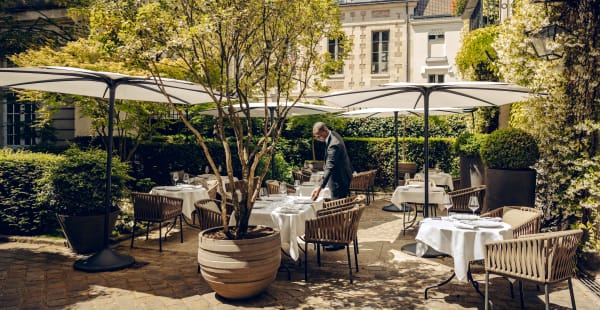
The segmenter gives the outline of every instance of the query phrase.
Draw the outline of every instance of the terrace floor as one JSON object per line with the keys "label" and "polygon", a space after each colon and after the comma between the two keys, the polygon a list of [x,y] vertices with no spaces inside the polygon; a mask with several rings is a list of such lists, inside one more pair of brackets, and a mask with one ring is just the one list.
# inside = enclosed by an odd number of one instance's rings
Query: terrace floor
{"label": "terrace floor", "polygon": [[[430,290],[428,300],[423,295],[425,287],[435,284],[448,277],[452,271],[452,258],[419,258],[400,251],[403,245],[413,241],[417,230],[409,230],[404,236],[402,232],[402,213],[389,213],[380,209],[390,203],[380,196],[365,212],[361,221],[359,233],[360,254],[359,259],[360,271],[355,274],[354,284],[349,284],[345,251],[322,252],[323,267],[317,267],[315,252],[309,252],[309,282],[304,282],[303,267],[289,260],[284,260],[291,268],[291,282],[287,278],[287,273],[282,270],[266,292],[254,298],[238,301],[229,301],[216,296],[197,272],[196,263],[198,230],[188,227],[184,229],[184,243],[180,243],[178,232],[172,233],[163,244],[163,253],[158,252],[158,242],[154,234],[147,242],[141,237],[136,239],[135,248],[129,249],[129,239],[114,246],[117,252],[133,256],[136,261],[134,267],[115,272],[85,273],[73,269],[73,261],[82,257],[74,254],[60,242],[50,242],[32,238],[8,238],[8,242],[0,243],[0,309],[238,309],[483,309],[483,300],[469,283],[462,283],[455,280],[440,288]],[[518,289],[514,289],[517,298],[511,299],[507,280],[495,276],[491,282],[490,290],[495,309],[515,309],[519,307]],[[573,280],[575,296],[578,309],[598,309],[600,296],[579,280]],[[551,286],[550,309],[570,309],[571,305],[566,282]],[[544,290],[538,291],[535,285],[525,283],[525,306],[529,309],[543,309]],[[473,273],[483,290],[484,273],[481,265],[473,264]]]}

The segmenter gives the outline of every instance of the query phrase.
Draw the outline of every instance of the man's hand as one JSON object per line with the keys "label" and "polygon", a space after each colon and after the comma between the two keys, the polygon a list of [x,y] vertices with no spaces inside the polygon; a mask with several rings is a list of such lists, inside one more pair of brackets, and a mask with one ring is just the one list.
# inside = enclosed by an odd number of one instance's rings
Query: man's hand
{"label": "man's hand", "polygon": [[315,188],[312,192],[311,198],[314,202],[319,196],[321,191],[321,187],[319,187]]}

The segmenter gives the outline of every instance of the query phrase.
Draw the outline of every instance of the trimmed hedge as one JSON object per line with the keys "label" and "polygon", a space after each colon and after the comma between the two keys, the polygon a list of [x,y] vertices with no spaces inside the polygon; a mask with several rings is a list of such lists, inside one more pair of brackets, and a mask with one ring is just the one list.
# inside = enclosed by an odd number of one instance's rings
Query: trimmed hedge
{"label": "trimmed hedge", "polygon": [[503,128],[490,133],[480,146],[480,154],[484,164],[489,168],[496,169],[510,169],[515,170],[522,169],[526,169],[535,164],[539,158],[539,150],[534,137],[523,130],[514,128]]}
{"label": "trimmed hedge", "polygon": [[62,162],[63,158],[57,155],[19,151],[15,152],[10,149],[2,149],[0,153],[0,199],[0,233],[22,235],[37,235],[51,232],[59,227],[54,215],[55,211],[51,203],[52,187],[48,179],[52,173]]}

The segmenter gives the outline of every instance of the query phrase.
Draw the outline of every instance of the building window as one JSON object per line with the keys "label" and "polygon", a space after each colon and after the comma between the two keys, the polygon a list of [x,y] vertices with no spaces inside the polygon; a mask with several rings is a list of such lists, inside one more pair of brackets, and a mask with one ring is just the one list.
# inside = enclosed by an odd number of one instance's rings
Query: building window
{"label": "building window", "polygon": [[[328,42],[328,51],[330,55],[333,60],[337,61],[341,60],[341,59],[343,52],[343,44],[341,40],[339,39],[329,39]],[[342,74],[343,72],[343,66],[341,66],[334,72],[337,74]]]}
{"label": "building window", "polygon": [[428,57],[444,57],[446,56],[445,47],[445,35],[442,33],[430,33],[428,36],[428,50],[429,54]]}
{"label": "building window", "polygon": [[5,103],[6,111],[6,121],[5,136],[6,145],[11,146],[18,146],[35,145],[36,139],[36,133],[33,125],[35,121],[36,104],[25,102],[18,102],[14,93],[6,93],[6,105]]}
{"label": "building window", "polygon": [[377,31],[372,33],[372,63],[371,74],[388,73],[388,60],[389,38],[389,31]]}
{"label": "building window", "polygon": [[444,75],[442,74],[431,74],[429,75],[428,76],[428,82],[431,83],[444,83]]}

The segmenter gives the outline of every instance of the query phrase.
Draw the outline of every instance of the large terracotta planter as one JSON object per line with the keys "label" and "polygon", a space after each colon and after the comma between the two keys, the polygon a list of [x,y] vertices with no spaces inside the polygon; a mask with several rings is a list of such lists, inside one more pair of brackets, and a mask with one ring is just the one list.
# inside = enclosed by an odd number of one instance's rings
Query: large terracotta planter
{"label": "large terracotta planter", "polygon": [[279,232],[274,230],[271,235],[253,239],[231,240],[219,240],[205,236],[207,232],[212,232],[223,228],[217,227],[199,232],[198,262],[204,279],[217,294],[227,299],[243,299],[261,294],[275,280],[281,260],[281,241]]}
{"label": "large terracotta planter", "polygon": [[528,206],[533,207],[535,202],[536,176],[536,171],[532,169],[515,170],[497,169],[485,168],[486,191],[485,198],[485,206],[488,211],[496,209],[505,206]]}
{"label": "large terracotta planter", "polygon": [[[72,250],[78,254],[88,254],[98,252],[104,248],[104,215],[77,216],[57,214],[57,217],[64,234]],[[109,228],[111,232],[114,229],[117,218],[121,210],[114,210],[109,216]]]}

